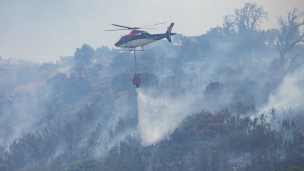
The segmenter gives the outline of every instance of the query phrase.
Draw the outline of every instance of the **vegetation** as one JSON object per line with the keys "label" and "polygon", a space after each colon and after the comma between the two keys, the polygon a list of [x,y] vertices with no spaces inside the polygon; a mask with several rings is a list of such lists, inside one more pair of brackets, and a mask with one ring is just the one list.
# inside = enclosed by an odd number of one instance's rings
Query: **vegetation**
{"label": "vegetation", "polygon": [[81,48],[76,48],[76,51],[74,55],[75,60],[83,64],[88,65],[86,64],[91,64],[92,62],[92,61],[94,54],[94,49],[88,45],[87,44],[83,44]]}
{"label": "vegetation", "polygon": [[286,165],[279,167],[273,170],[274,171],[303,171],[304,169],[302,166],[295,165],[291,165],[287,164]]}
{"label": "vegetation", "polygon": [[89,159],[81,161],[71,164],[68,168],[64,169],[64,171],[84,171],[82,170],[89,171],[110,171],[107,167],[103,166],[102,163],[97,161],[97,160],[92,159]]}
{"label": "vegetation", "polygon": [[[304,13],[299,12],[297,8],[295,8],[291,11],[289,11],[287,16],[288,20],[283,19],[283,17],[279,17],[278,20],[280,27],[280,32],[278,35],[277,47],[279,52],[280,52],[280,61],[281,65],[284,65],[285,61],[285,54],[291,50],[295,45],[303,40],[304,40],[304,32],[301,36],[299,30],[300,26],[304,25],[304,19],[303,19]],[[298,22],[300,21],[297,21],[302,19],[303,21]]]}
{"label": "vegetation", "polygon": [[[184,119],[179,128],[172,133],[169,138],[160,142],[156,145],[139,149],[138,147],[131,147],[127,141],[122,141],[119,146],[114,147],[110,150],[106,159],[101,161],[101,165],[105,166],[111,170],[185,170],[189,169],[194,170],[200,170],[204,169],[211,170],[233,170],[234,164],[229,162],[232,155],[242,156],[249,153],[251,157],[242,159],[244,164],[242,167],[238,166],[239,169],[252,170],[269,170],[275,165],[290,161],[286,155],[291,155],[292,161],[302,165],[303,158],[295,153],[290,153],[292,149],[300,147],[303,142],[297,143],[302,134],[296,135],[298,132],[294,131],[292,139],[283,138],[285,133],[290,129],[294,129],[287,120],[283,121],[280,129],[284,132],[273,130],[264,122],[263,116],[252,119],[248,117],[240,117],[240,115],[232,115],[227,111],[223,111],[216,114],[212,114],[208,112],[202,112],[190,115]],[[294,168],[287,165],[283,167],[274,170],[281,169]],[[287,144],[291,148],[286,148]],[[295,168],[301,168],[300,166],[294,167]],[[79,162],[75,164],[79,165]]]}

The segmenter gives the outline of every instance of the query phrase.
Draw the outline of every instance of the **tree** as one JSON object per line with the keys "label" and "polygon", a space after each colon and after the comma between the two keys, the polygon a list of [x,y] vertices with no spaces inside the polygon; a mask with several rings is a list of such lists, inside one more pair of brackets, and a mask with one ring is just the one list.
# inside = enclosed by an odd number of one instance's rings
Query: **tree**
{"label": "tree", "polygon": [[122,52],[124,53],[120,53],[114,57],[111,63],[112,68],[116,71],[121,71],[122,68],[128,68],[126,67],[131,68],[131,66],[133,70],[134,66],[134,57],[131,53],[127,52]]}
{"label": "tree", "polygon": [[177,34],[171,37],[173,37],[173,42],[179,45],[181,45],[182,41],[184,36],[181,34]]}
{"label": "tree", "polygon": [[263,19],[267,19],[268,17],[268,13],[264,11],[263,7],[262,6],[258,7],[256,3],[246,3],[244,7],[244,8],[235,10],[235,23],[238,29],[238,32],[249,34],[258,29],[260,25]]}
{"label": "tree", "polygon": [[223,24],[222,31],[225,37],[225,41],[227,42],[231,42],[236,32],[235,28],[235,24],[233,19],[233,15],[226,15],[224,18],[224,22]]}
{"label": "tree", "polygon": [[272,30],[268,29],[266,32],[266,40],[268,43],[268,45],[274,45],[274,42],[277,38],[277,36],[279,32],[279,30],[275,29],[270,29]]}
{"label": "tree", "polygon": [[80,62],[85,65],[87,65],[92,63],[92,61],[94,54],[94,49],[90,46],[86,44],[83,44],[81,48],[76,48],[76,53],[75,51],[74,56],[75,60]]}
{"label": "tree", "polygon": [[110,52],[111,52],[109,48],[107,46],[103,46],[98,48],[97,48],[94,53],[94,58],[98,60],[109,60],[110,56]]}
{"label": "tree", "polygon": [[202,51],[200,53],[204,55],[202,56],[206,56],[210,55],[211,51],[212,53],[212,47],[210,41],[210,36],[206,34],[202,34],[202,35],[196,38],[197,42],[198,50]]}
{"label": "tree", "polygon": [[251,51],[254,49],[262,47],[264,45],[264,41],[262,36],[261,35],[258,31],[260,25],[263,20],[268,18],[268,13],[264,11],[263,7],[262,6],[258,7],[256,3],[246,3],[243,9],[236,9],[235,12],[234,22],[236,26],[238,33],[238,39],[236,39],[236,43],[239,47],[241,49],[247,50],[251,56]]}
{"label": "tree", "polygon": [[277,47],[280,54],[280,62],[281,66],[284,66],[286,52],[291,51],[294,46],[299,42],[304,40],[304,32],[301,36],[299,30],[300,26],[304,25],[304,19],[302,22],[298,22],[304,15],[304,13],[299,12],[297,8],[295,8],[291,11],[289,11],[287,16],[288,20],[287,21],[282,17],[278,17],[278,22],[280,26],[280,32],[278,35]]}
{"label": "tree", "polygon": [[182,58],[186,60],[190,60],[194,58],[197,54],[198,46],[197,42],[193,41],[189,38],[185,37],[183,37],[181,44],[181,51],[180,53]]}
{"label": "tree", "polygon": [[210,28],[206,35],[208,36],[209,42],[210,43],[215,45],[219,43],[223,43],[224,38],[223,29],[221,27],[218,27],[214,28]]}

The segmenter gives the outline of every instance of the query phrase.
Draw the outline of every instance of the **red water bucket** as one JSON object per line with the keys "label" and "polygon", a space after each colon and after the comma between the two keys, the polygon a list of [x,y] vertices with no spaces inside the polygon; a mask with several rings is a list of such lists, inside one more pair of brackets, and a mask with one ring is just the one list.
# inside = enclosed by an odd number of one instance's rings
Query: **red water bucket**
{"label": "red water bucket", "polygon": [[141,77],[134,77],[133,80],[133,84],[137,85],[141,84]]}

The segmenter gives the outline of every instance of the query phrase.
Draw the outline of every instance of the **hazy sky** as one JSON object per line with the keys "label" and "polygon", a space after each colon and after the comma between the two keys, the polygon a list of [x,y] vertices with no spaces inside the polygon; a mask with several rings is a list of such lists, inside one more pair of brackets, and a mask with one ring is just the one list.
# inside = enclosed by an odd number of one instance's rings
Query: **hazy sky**
{"label": "hazy sky", "polygon": [[[117,24],[134,27],[135,26],[143,26],[163,22],[169,22],[165,24],[157,26],[158,29],[148,31],[151,33],[164,33],[170,22],[176,22],[172,32],[180,33],[189,36],[194,36],[203,34],[212,27],[221,26],[223,21],[223,17],[227,14],[233,14],[235,9],[243,7],[245,3],[250,1],[242,0],[136,0],[66,0],[0,0],[0,56],[5,59],[11,57],[16,58],[20,58],[42,62],[55,61],[58,56],[70,56],[74,54],[76,48],[81,46],[85,43],[95,48],[106,45],[112,48],[121,35],[129,34],[129,31],[103,32],[106,29],[117,29],[110,24]],[[301,11],[304,10],[304,0],[256,0],[258,5],[262,5],[269,15],[269,19],[262,24],[262,29],[274,28],[278,28],[276,16],[286,16],[286,12],[290,10],[294,7],[298,7]]]}

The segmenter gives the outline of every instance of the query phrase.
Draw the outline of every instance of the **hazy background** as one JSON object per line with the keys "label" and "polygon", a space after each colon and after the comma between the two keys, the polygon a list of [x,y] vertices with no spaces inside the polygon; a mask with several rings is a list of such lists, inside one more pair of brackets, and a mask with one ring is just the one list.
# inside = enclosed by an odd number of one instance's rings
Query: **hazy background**
{"label": "hazy background", "polygon": [[[220,26],[223,21],[223,16],[229,14],[233,14],[235,9],[244,7],[245,0],[232,0],[228,1],[224,0],[209,1],[193,0],[184,1],[180,0],[133,0],[127,1],[117,0],[113,1],[97,0],[84,1],[80,0],[69,0],[63,1],[57,0],[49,1],[27,0],[29,1],[13,0],[0,0],[0,55],[3,59],[14,58],[20,58],[37,62],[55,62],[58,54],[58,56],[69,56],[74,54],[76,47],[81,47],[85,42],[95,48],[106,45],[113,49],[115,43],[121,36],[129,33],[129,31],[111,32],[102,32],[106,29],[115,29],[112,23],[129,26],[143,26],[161,22],[169,22],[166,24],[157,26],[158,29],[149,31],[152,33],[160,33],[165,32],[170,22],[175,22],[174,32],[189,36],[197,36],[204,33],[212,27]],[[263,22],[261,29],[278,28],[276,16],[286,16],[286,12],[290,10],[294,7],[298,7],[300,11],[304,10],[304,0],[256,0],[258,6],[262,5],[269,15],[268,22]]]}

